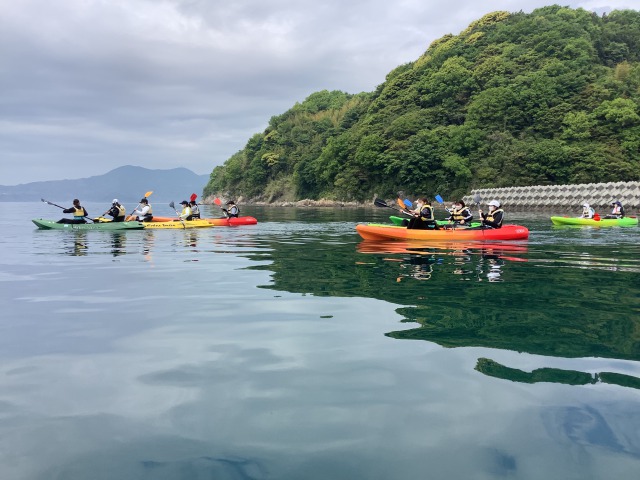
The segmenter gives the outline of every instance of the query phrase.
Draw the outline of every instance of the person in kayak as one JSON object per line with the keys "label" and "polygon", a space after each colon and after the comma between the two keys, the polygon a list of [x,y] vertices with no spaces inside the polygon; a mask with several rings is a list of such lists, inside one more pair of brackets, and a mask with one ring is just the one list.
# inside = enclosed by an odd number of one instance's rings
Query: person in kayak
{"label": "person in kayak", "polygon": [[446,219],[457,224],[462,225],[471,223],[473,219],[473,216],[470,210],[465,204],[464,200],[458,200],[453,206],[450,212],[450,216]]}
{"label": "person in kayak", "polygon": [[190,203],[185,200],[181,202],[182,207],[183,206],[181,214],[179,215],[179,219],[182,221],[189,221],[193,219],[192,212],[190,205]]}
{"label": "person in kayak", "polygon": [[125,221],[126,213],[125,207],[119,203],[118,199],[113,199],[111,207],[108,211],[102,215],[108,215],[112,217],[112,222],[121,222]]}
{"label": "person in kayak", "polygon": [[479,208],[479,215],[482,220],[482,227],[487,227],[497,229],[501,228],[502,226],[504,216],[504,212],[499,201],[495,200],[489,201],[489,212],[485,213]]}
{"label": "person in kayak", "polygon": [[612,210],[610,214],[605,216],[604,218],[607,219],[617,219],[624,218],[625,213],[624,208],[621,202],[619,201],[615,201],[611,203]]}
{"label": "person in kayak", "polygon": [[63,213],[67,214],[72,213],[73,215],[73,219],[65,218],[60,219],[57,223],[72,224],[82,224],[87,223],[85,217],[88,217],[88,214],[85,208],[80,205],[79,199],[74,199],[72,207],[67,209],[63,209]]}
{"label": "person in kayak", "polygon": [[191,209],[193,219],[199,219],[201,218],[199,209],[198,205],[195,200],[193,201],[191,201],[189,205]]}
{"label": "person in kayak", "polygon": [[419,198],[416,202],[416,209],[411,211],[413,217],[406,226],[407,229],[439,229],[439,228],[435,220],[434,211],[433,207],[430,205],[430,201],[426,198]]}
{"label": "person in kayak", "polygon": [[239,217],[239,213],[240,213],[239,209],[235,203],[235,202],[231,200],[226,203],[228,208],[226,209],[222,209],[226,216],[230,218],[235,218]]}
{"label": "person in kayak", "polygon": [[583,209],[581,217],[582,218],[592,219],[595,215],[595,211],[588,203],[584,203],[583,205]]}
{"label": "person in kayak", "polygon": [[153,220],[152,208],[148,201],[149,200],[145,197],[141,199],[137,209],[133,213],[135,216],[135,220],[143,222],[149,222]]}

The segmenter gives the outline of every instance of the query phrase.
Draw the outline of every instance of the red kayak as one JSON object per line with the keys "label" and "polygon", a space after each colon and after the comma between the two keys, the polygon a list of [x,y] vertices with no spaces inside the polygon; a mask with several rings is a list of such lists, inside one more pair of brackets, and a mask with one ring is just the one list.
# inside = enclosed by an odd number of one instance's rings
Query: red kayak
{"label": "red kayak", "polygon": [[[202,218],[211,224],[215,226],[236,226],[253,225],[257,224],[257,219],[253,217],[249,216],[240,216],[242,217],[225,218],[227,217],[219,218]],[[179,219],[176,217],[160,217],[153,215],[153,222],[165,222],[176,221]]]}
{"label": "red kayak", "polygon": [[519,225],[505,225],[501,228],[497,229],[486,228],[448,229],[410,229],[400,226],[377,224],[360,224],[355,227],[362,238],[366,240],[412,240],[435,241],[445,242],[452,241],[476,241],[499,240],[520,240],[528,238],[529,232],[527,228]]}

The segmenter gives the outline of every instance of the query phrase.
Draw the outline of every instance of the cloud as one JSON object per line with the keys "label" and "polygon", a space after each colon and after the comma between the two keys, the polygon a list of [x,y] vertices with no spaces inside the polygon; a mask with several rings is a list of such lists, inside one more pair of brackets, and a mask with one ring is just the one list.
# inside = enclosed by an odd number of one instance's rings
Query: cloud
{"label": "cloud", "polygon": [[[354,93],[373,90],[395,66],[417,59],[433,40],[447,33],[458,33],[477,18],[492,10],[531,10],[548,2],[544,1],[517,2],[502,0],[479,3],[468,0],[454,0],[450,2],[387,1],[321,2],[284,0],[229,2],[213,0],[69,0],[62,2],[25,0],[5,3],[0,21],[0,50],[3,60],[0,66],[0,152],[0,185],[52,179],[84,177],[103,173],[124,163],[154,168],[187,167],[204,174],[242,148],[253,134],[264,130],[270,117],[280,114],[315,91],[336,89]],[[630,6],[615,0],[602,4],[596,1],[569,3],[595,9]]]}

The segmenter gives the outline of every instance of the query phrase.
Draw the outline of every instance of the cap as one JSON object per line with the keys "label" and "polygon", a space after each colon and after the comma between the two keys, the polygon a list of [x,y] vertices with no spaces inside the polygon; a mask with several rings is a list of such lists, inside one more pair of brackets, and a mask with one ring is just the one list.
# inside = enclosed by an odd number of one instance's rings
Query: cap
{"label": "cap", "polygon": [[112,202],[113,205],[117,204],[118,202],[119,204],[118,199],[113,199]]}
{"label": "cap", "polygon": [[182,200],[184,201],[180,202],[181,205],[189,205],[189,202],[185,201],[187,200]]}
{"label": "cap", "polygon": [[491,200],[488,205],[491,206],[495,206],[493,207],[499,208],[501,206],[500,202],[496,200]]}
{"label": "cap", "polygon": [[585,203],[584,202],[583,207],[588,208],[591,206],[587,203]]}

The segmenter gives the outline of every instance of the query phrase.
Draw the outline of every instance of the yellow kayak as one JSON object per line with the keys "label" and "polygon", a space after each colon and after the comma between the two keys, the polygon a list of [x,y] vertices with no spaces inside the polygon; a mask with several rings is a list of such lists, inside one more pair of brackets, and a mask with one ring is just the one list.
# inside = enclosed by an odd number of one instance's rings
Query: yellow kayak
{"label": "yellow kayak", "polygon": [[160,222],[142,222],[145,229],[179,229],[202,228],[209,228],[214,226],[206,220],[193,220],[191,221],[183,221]]}

